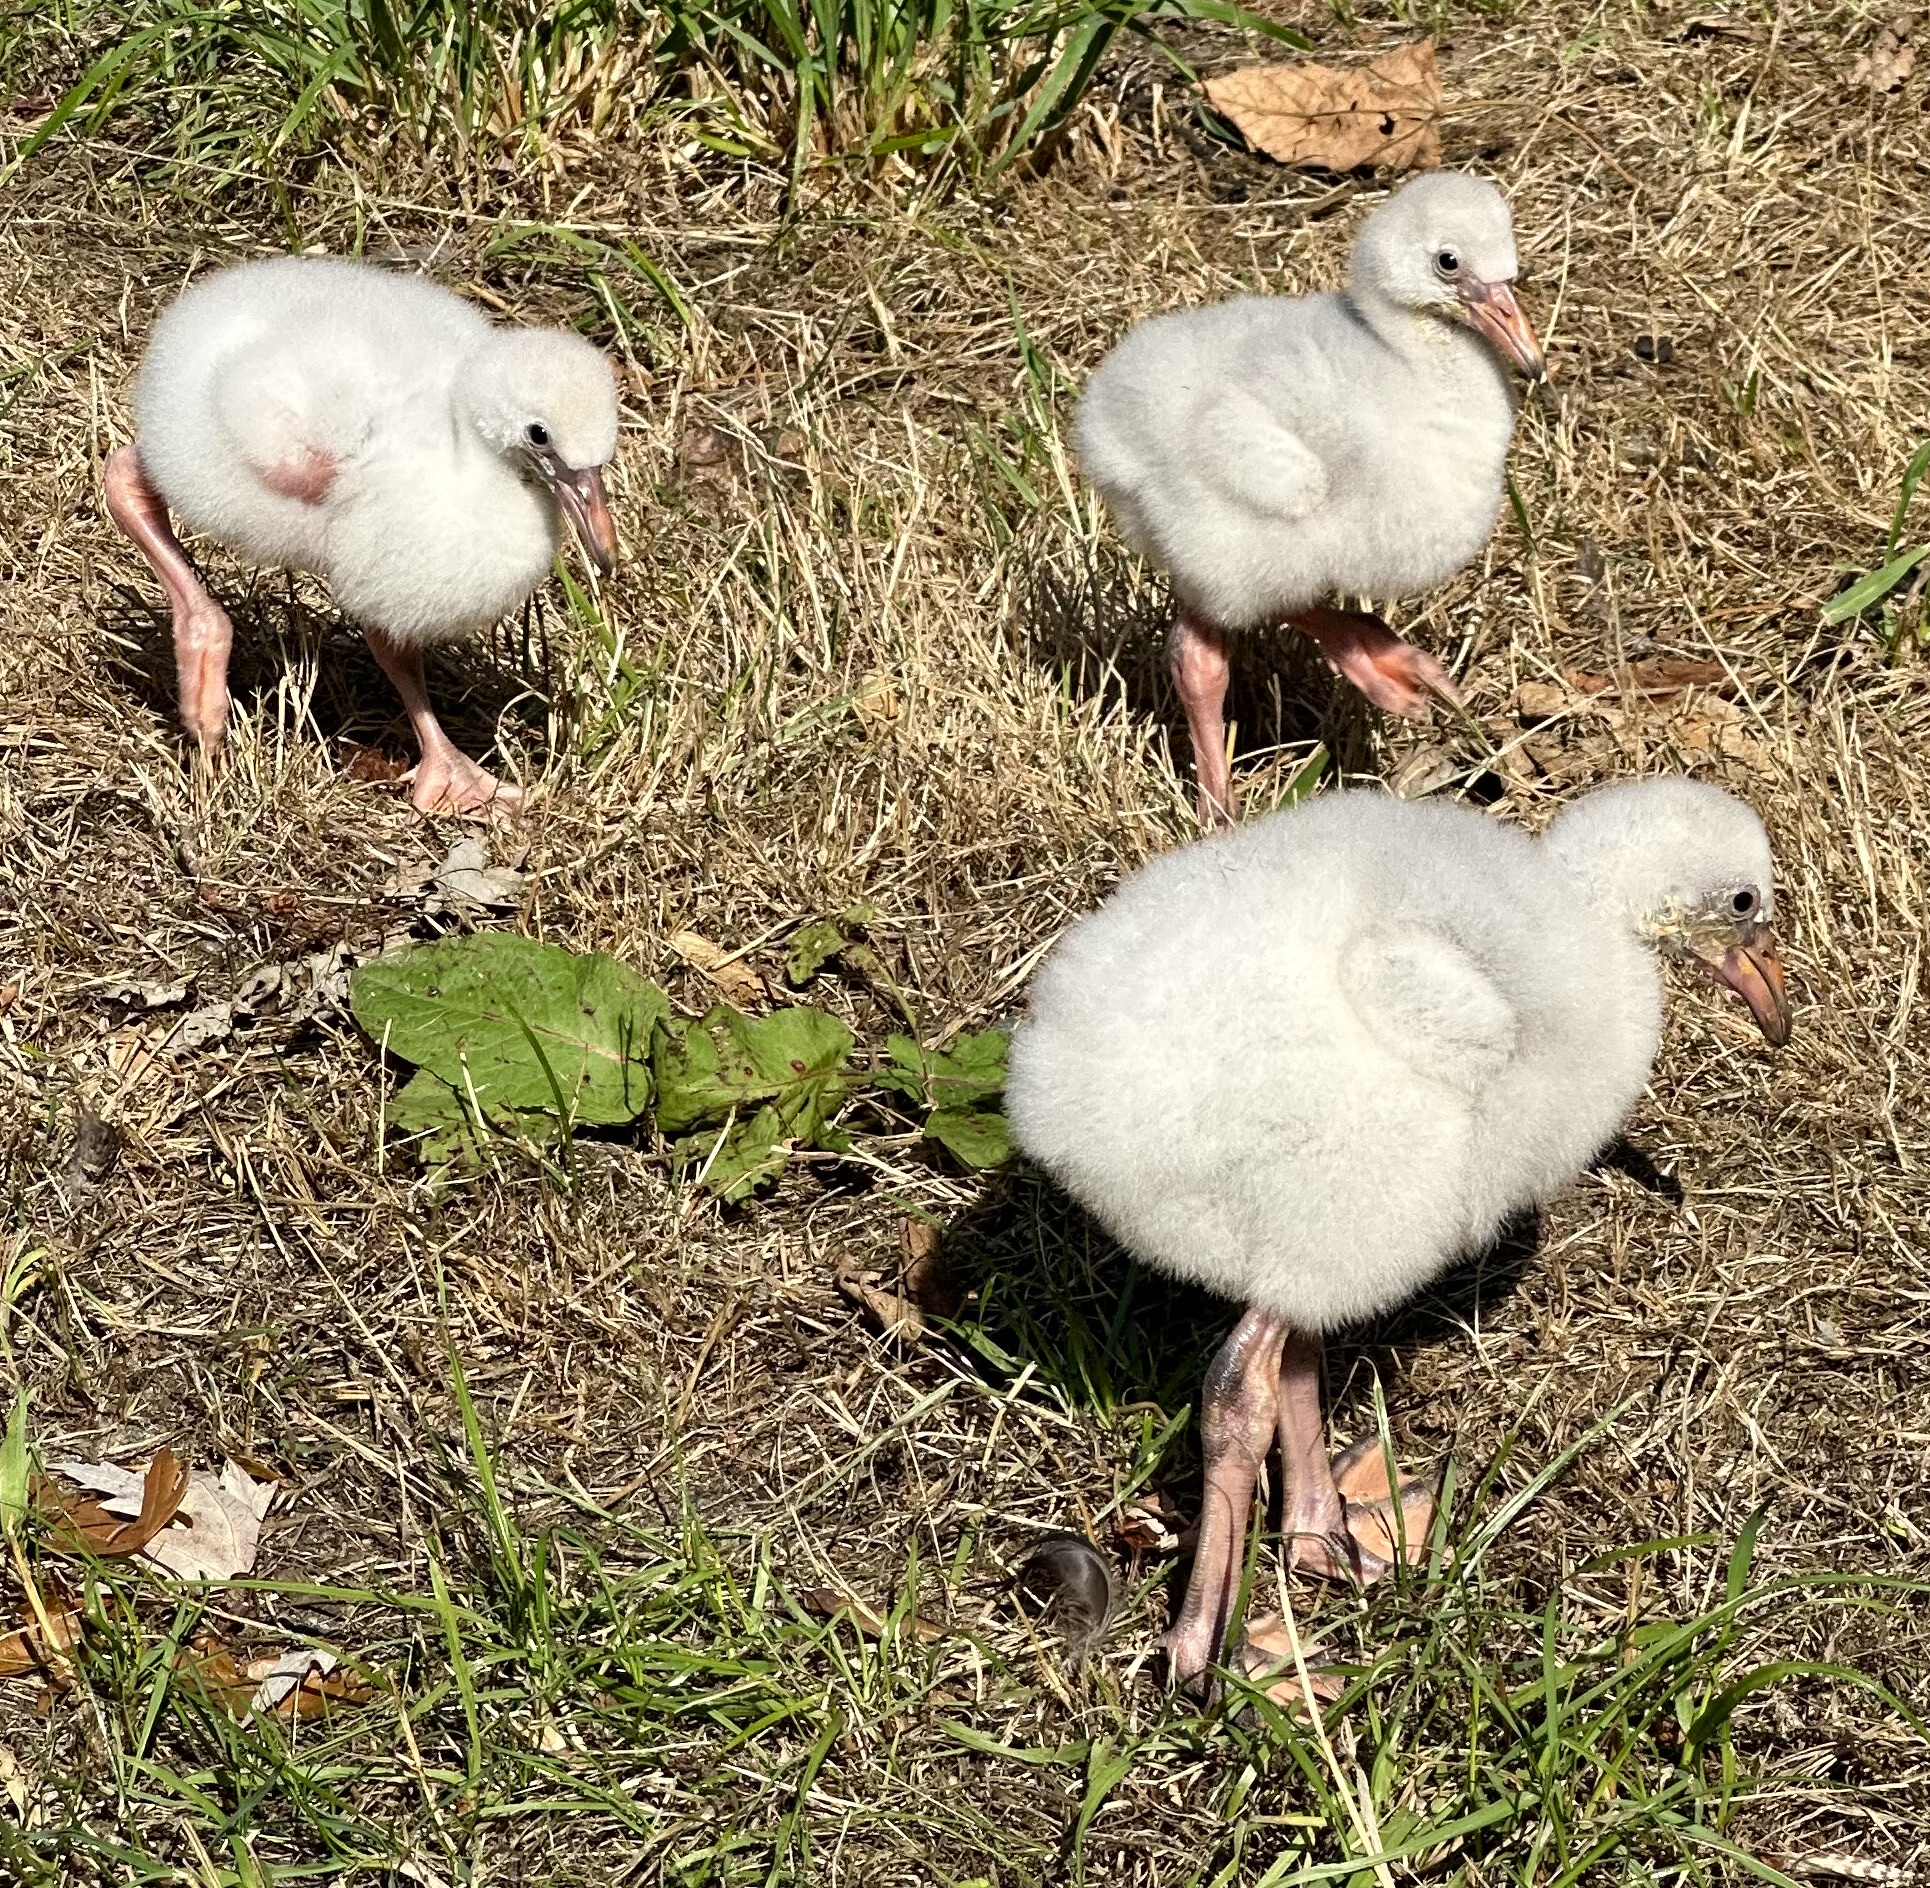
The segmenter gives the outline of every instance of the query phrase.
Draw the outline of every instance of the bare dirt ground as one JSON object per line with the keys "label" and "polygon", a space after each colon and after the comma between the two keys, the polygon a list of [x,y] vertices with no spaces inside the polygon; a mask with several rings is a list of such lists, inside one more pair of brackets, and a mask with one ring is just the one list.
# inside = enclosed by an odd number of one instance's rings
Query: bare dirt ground
{"label": "bare dirt ground", "polygon": [[[526,1521],[606,1510],[715,1571],[743,1612],[683,1627],[718,1644],[811,1587],[916,1603],[936,1641],[882,1648],[846,1627],[795,1642],[819,1705],[734,1755],[699,1712],[625,1758],[619,1784],[657,1829],[513,1815],[449,1836],[428,1788],[372,1759],[361,1809],[452,1879],[614,1881],[738,1879],[714,1830],[800,1805],[811,1861],[763,1836],[744,1877],[879,1882],[1063,1880],[1091,1766],[1007,1763],[960,1742],[1144,1746],[1080,1841],[1081,1866],[1106,1883],[1257,1879],[1304,1837],[1305,1779],[1228,1728],[1172,1713],[1153,1656],[1175,1562],[1118,1543],[1118,1505],[1143,1479],[1187,1510],[1198,1466],[1182,1414],[1230,1312],[1142,1276],[1032,1177],[967,1178],[907,1141],[793,1171],[774,1200],[731,1212],[674,1188],[647,1140],[586,1141],[574,1192],[519,1163],[438,1191],[380,1133],[386,1077],[339,1005],[285,991],[201,1046],[164,1045],[182,1012],[234,997],[261,969],[480,920],[621,956],[698,1010],[715,994],[668,941],[695,929],[775,977],[790,930],[860,900],[927,1033],[1013,1015],[1042,950],[1126,871],[1191,830],[1183,736],[1160,673],[1161,585],[1119,549],[1070,459],[1075,386],[1134,317],[1240,290],[1330,286],[1376,185],[1299,177],[1207,141],[1170,66],[1128,48],[1047,171],[982,204],[847,187],[788,223],[767,180],[641,148],[465,206],[419,179],[385,197],[324,168],[200,195],[108,141],[60,149],[15,184],[4,228],[4,623],[0,652],[0,1128],[15,1266],[1,1325],[44,1453],[239,1455],[284,1482],[259,1571],[276,1580],[418,1592],[487,1558],[449,1491],[454,1349]],[[1234,708],[1252,813],[1325,741],[1340,773],[1466,791],[1531,824],[1586,780],[1684,766],[1750,797],[1775,836],[1798,1026],[1777,1057],[1715,993],[1679,985],[1663,1057],[1628,1143],[1512,1250],[1331,1359],[1336,1431],[1358,1434],[1379,1381],[1404,1455],[1481,1470],[1513,1438],[1486,1511],[1584,1436],[1594,1438],[1489,1556],[1496,1607],[1531,1622],[1558,1589],[1631,1623],[1706,1610],[1743,1523],[1765,1510],[1755,1571],[1930,1576],[1923,1347],[1930,1308],[1930,1029],[1923,1006],[1930,668],[1887,657],[1869,623],[1819,628],[1819,603],[1880,551],[1910,448],[1930,431],[1930,137],[1922,72],[1891,96],[1851,82],[1877,12],[1806,5],[1730,15],[1558,5],[1444,23],[1450,152],[1508,187],[1555,381],[1525,404],[1513,466],[1519,500],[1480,565],[1395,620],[1451,662],[1474,716],[1421,731],[1381,723],[1287,645],[1245,650]],[[209,564],[239,623],[237,740],[213,775],[188,764],[170,717],[165,625],[149,575],[104,519],[97,486],[149,320],[193,268],[292,245],[408,256],[516,316],[583,319],[630,364],[616,502],[628,557],[589,612],[546,590],[523,621],[439,669],[453,725],[531,785],[527,906],[510,921],[439,909],[408,885],[450,845],[357,755],[405,752],[380,676],[317,591]],[[1728,1831],[1744,1853],[1912,1863],[1930,1831],[1930,1765],[1900,1718],[1852,1690],[1799,1679],[1747,1707],[1749,1764],[1774,1780]],[[188,1810],[107,1754],[140,1740],[24,1680],[3,1688],[28,1827],[70,1818],[179,1862],[167,1878],[76,1855],[63,1879],[195,1879]],[[1076,1677],[1013,1606],[1008,1577],[1037,1532],[1090,1527],[1125,1581],[1113,1636]],[[834,1284],[840,1267],[893,1270],[907,1214],[937,1221],[971,1309],[922,1347],[880,1338]],[[1753,1617],[1752,1658],[1842,1660],[1922,1701],[1922,1616],[1791,1607]],[[434,1626],[236,1594],[224,1619],[332,1633],[425,1686],[443,1651]],[[1650,656],[1720,661],[1732,687],[1600,711],[1563,680]],[[689,322],[632,280],[602,287],[536,223],[632,237],[681,287]],[[1417,1601],[1300,1594],[1301,1620],[1369,1650],[1411,1628]],[[834,973],[812,990],[876,1043],[895,1022],[878,988]],[[119,1128],[119,1163],[97,1177],[69,1158],[84,1107]],[[272,1801],[259,1813],[284,1862],[327,1850]],[[1316,32],[1337,53],[1412,36],[1365,20]],[[1590,1574],[1586,1563],[1625,1543],[1708,1537]],[[1435,1725],[1402,1761],[1453,1766],[1454,1726]],[[184,1001],[150,1014],[115,990],[187,984]],[[1363,1703],[1335,1731],[1343,1772],[1368,1732]],[[824,1768],[798,1778],[840,1696]]]}

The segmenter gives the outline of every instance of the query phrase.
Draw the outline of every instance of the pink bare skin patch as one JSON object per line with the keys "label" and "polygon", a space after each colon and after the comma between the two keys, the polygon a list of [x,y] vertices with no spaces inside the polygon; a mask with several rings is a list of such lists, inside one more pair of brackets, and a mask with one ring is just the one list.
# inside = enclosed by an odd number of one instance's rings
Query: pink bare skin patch
{"label": "pink bare skin patch", "polygon": [[261,482],[270,490],[281,496],[312,505],[319,504],[325,500],[337,476],[337,464],[331,456],[311,447],[304,447],[295,456],[260,471]]}

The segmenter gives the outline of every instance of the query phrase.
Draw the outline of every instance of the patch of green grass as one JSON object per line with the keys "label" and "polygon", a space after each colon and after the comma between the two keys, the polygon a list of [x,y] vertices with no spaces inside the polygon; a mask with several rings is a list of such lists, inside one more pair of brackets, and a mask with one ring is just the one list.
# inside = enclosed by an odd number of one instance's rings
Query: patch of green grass
{"label": "patch of green grass", "polygon": [[[1919,643],[1927,639],[1920,603],[1926,579],[1918,571],[1930,566],[1930,542],[1908,549],[1900,548],[1911,506],[1918,489],[1930,471],[1930,441],[1919,447],[1906,469],[1897,505],[1878,566],[1864,573],[1824,606],[1823,621],[1832,627],[1881,606],[1885,647],[1894,648],[1906,634],[1914,634]],[[1907,599],[1917,602],[1913,620],[1905,620],[1904,609]],[[1915,575],[1909,599],[1898,597]]]}
{"label": "patch of green grass", "polygon": [[556,7],[525,0],[416,0],[62,0],[13,23],[0,51],[13,74],[67,72],[56,107],[21,144],[24,159],[67,130],[96,131],[112,116],[138,112],[179,157],[245,169],[326,147],[367,157],[399,148],[488,164],[578,155],[643,123],[682,119],[695,139],[726,156],[787,164],[795,184],[818,161],[957,163],[968,173],[1000,168],[1066,119],[1120,32],[1156,35],[1161,21],[1216,21],[1299,46],[1301,35],[1222,0],[632,0],[578,0]]}
{"label": "patch of green grass", "polygon": [[[1541,1596],[1497,1570],[1495,1549],[1607,1424],[1510,1494],[1501,1491],[1505,1452],[1471,1488],[1449,1489],[1429,1562],[1362,1604],[1328,1599],[1302,1621],[1306,1661],[1345,1674],[1346,1692],[1319,1721],[1240,1680],[1210,1713],[1124,1683],[1117,1649],[1059,1706],[1009,1605],[986,1583],[970,1529],[944,1559],[922,1560],[914,1535],[875,1618],[812,1619],[791,1589],[787,1543],[774,1531],[707,1531],[686,1503],[681,1527],[651,1528],[519,1473],[494,1445],[460,1363],[450,1359],[456,1421],[430,1466],[418,1589],[257,1581],[170,1589],[116,1561],[88,1569],[84,1647],[46,1733],[62,1750],[60,1813],[0,1823],[0,1860],[21,1884],[462,1881],[517,1873],[556,1883],[651,1879],[703,1887],[855,1879],[841,1858],[898,1854],[928,1879],[1014,1884],[1114,1879],[1106,1806],[1141,1793],[1198,1804],[1215,1832],[1184,1879],[1193,1888],[1433,1878],[1466,1884],[1787,1880],[1747,1846],[1746,1815],[1779,1754],[1775,1700],[1829,1691],[1892,1734],[1925,1735],[1915,1705],[1836,1657],[1765,1656],[1762,1643],[1830,1645],[1859,1613],[1875,1621],[1923,1602],[1921,1585],[1856,1576],[1756,1577],[1759,1515],[1727,1549],[1704,1536],[1635,1542],[1597,1553]],[[236,1640],[247,1617],[274,1620],[270,1632],[338,1650],[373,1683],[373,1699],[311,1723],[237,1719],[184,1675],[200,1633]],[[1261,1611],[1273,1548],[1255,1541],[1247,1585]]]}

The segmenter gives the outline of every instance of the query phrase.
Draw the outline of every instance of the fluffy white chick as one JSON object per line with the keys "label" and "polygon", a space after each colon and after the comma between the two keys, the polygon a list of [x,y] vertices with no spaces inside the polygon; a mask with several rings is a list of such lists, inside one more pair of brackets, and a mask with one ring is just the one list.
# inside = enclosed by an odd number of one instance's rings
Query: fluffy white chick
{"label": "fluffy white chick", "polygon": [[280,258],[226,268],[190,286],[157,320],[134,393],[138,440],[110,456],[104,477],[109,511],[159,575],[172,603],[182,723],[207,750],[225,736],[231,621],[206,590],[171,528],[168,513],[260,567],[311,570],[324,578],[399,691],[421,748],[411,798],[422,811],[476,814],[512,805],[520,796],[454,747],[430,707],[422,662],[425,647],[479,631],[520,607],[551,567],[565,514],[598,567],[612,568],[617,544],[601,476],[617,445],[617,395],[607,359],[575,334],[498,328],[463,298],[425,280],[342,259]]}
{"label": "fluffy white chick", "polygon": [[1564,809],[1540,839],[1461,805],[1340,792],[1156,859],[1062,939],[1038,975],[1011,1050],[1007,1111],[1021,1147],[1129,1249],[1158,1268],[1244,1302],[1248,1308],[1210,1370],[1201,1406],[1207,1489],[1190,1591],[1166,1642],[1177,1678],[1191,1681],[1222,1649],[1255,1475],[1277,1429],[1293,1565],[1328,1576],[1378,1577],[1403,1536],[1418,1545],[1432,1504],[1410,1484],[1398,1526],[1389,1501],[1368,1501],[1379,1450],[1328,1461],[1318,1394],[1323,1333],[1398,1305],[1495,1234],[1511,1215],[1550,1200],[1612,1136],[1644,1087],[1659,1040],[1659,953],[1698,960],[1742,995],[1771,1043],[1787,1040],[1789,1015],[1772,931],[1773,871],[1767,834],[1751,809],[1711,786],[1664,777],[1597,790]]}
{"label": "fluffy white chick", "polygon": [[1328,607],[1336,596],[1390,597],[1438,585],[1482,550],[1498,513],[1515,411],[1509,366],[1539,374],[1543,357],[1513,291],[1518,261],[1508,204],[1491,182],[1443,170],[1410,181],[1364,222],[1354,247],[1346,290],[1304,298],[1248,297],[1149,320],[1132,329],[1090,378],[1077,414],[1081,463],[1135,549],[1169,570],[1178,604],[1168,658],[1192,737],[1203,825],[1230,823],[1234,810],[1223,721],[1230,633],[1289,620],[1313,638],[1329,662],[1383,709],[1419,715],[1430,691],[1454,695],[1439,663],[1394,636],[1378,618]]}

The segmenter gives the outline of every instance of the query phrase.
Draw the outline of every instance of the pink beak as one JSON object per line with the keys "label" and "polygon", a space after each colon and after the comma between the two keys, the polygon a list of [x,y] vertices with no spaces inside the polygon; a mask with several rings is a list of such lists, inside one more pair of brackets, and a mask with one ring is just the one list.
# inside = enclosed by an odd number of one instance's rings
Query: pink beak
{"label": "pink beak", "polygon": [[614,522],[608,506],[600,468],[558,468],[552,487],[584,550],[599,571],[607,575],[614,567],[618,551]]}
{"label": "pink beak", "polygon": [[1510,358],[1531,378],[1545,374],[1545,357],[1528,320],[1517,300],[1511,283],[1468,282],[1461,291],[1466,321]]}
{"label": "pink beak", "polygon": [[1790,1040],[1791,1020],[1782,964],[1774,936],[1765,925],[1751,925],[1735,945],[1720,955],[1706,960],[1713,975],[1744,1000],[1766,1041],[1779,1048]]}

